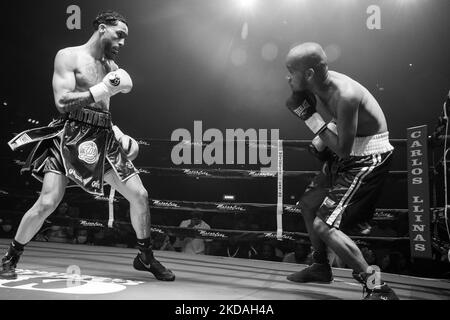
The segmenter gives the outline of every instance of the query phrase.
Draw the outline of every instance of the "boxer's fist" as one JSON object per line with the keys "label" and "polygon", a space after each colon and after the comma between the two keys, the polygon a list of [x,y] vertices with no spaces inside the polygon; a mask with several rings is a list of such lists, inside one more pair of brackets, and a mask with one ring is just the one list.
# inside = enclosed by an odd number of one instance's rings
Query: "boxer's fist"
{"label": "boxer's fist", "polygon": [[313,155],[318,159],[323,162],[330,160],[333,158],[333,153],[325,144],[319,136],[316,136],[312,141],[310,145],[309,146],[309,152]]}
{"label": "boxer's fist", "polygon": [[139,150],[139,146],[136,140],[131,137],[127,135],[125,135],[121,138],[120,142],[123,149],[127,155],[127,159],[131,161],[133,161],[138,156]]}
{"label": "boxer's fist", "polygon": [[290,111],[291,111],[302,120],[305,121],[306,125],[312,130],[314,134],[318,134],[326,128],[326,123],[322,118],[316,111],[316,104],[317,102],[314,94],[308,91],[297,91],[293,92],[286,102],[286,105]]}
{"label": "boxer's fist", "polygon": [[105,99],[110,97],[120,92],[127,93],[131,91],[133,84],[130,76],[124,69],[118,69],[107,74],[99,84],[93,86],[89,89],[92,95],[95,102],[98,102]]}
{"label": "boxer's fist", "polygon": [[127,135],[125,135],[116,125],[112,125],[112,129],[116,139],[118,140],[126,154],[128,160],[132,161],[137,157],[139,150],[139,146],[136,140]]}
{"label": "boxer's fist", "polygon": [[314,95],[308,91],[297,91],[293,92],[286,102],[286,106],[295,114],[302,120],[304,121],[310,118],[316,111],[316,99]]}

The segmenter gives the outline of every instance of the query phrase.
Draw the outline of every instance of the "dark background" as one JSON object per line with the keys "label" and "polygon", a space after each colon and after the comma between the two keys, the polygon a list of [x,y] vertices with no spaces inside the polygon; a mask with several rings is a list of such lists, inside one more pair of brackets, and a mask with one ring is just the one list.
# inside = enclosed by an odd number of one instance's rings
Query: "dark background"
{"label": "dark background", "polygon": [[[294,44],[309,41],[319,42],[330,55],[330,69],[347,74],[367,87],[379,101],[386,114],[391,138],[405,138],[407,127],[425,124],[432,130],[441,112],[444,98],[450,88],[449,56],[450,0],[387,0],[383,1],[347,0],[257,0],[252,10],[242,10],[236,0],[178,0],[86,1],[42,0],[10,3],[2,12],[2,85],[1,102],[7,102],[7,106],[2,105],[2,152],[12,156],[5,143],[14,133],[32,127],[27,118],[37,119],[43,125],[57,115],[54,104],[51,83],[54,56],[60,48],[84,44],[93,32],[91,23],[98,12],[107,9],[117,10],[127,17],[129,22],[129,37],[118,59],[119,65],[129,72],[135,84],[131,93],[113,97],[111,106],[114,122],[133,137],[170,139],[171,133],[178,128],[187,128],[192,134],[194,119],[203,121],[203,130],[214,128],[221,130],[238,128],[280,129],[280,139],[312,139],[310,131],[283,106],[289,92],[284,64],[285,55]],[[219,201],[224,192],[242,192],[237,201],[276,202],[275,181],[268,184],[267,191],[261,184],[254,186],[240,180],[224,181],[167,178],[145,182],[153,198],[165,198]],[[390,182],[381,206],[406,207],[406,178]],[[318,168],[318,163],[301,151],[286,162],[286,170],[309,170]],[[381,30],[369,30],[366,26],[367,6],[377,4],[381,10]],[[81,8],[81,30],[67,30],[67,7],[73,3]],[[286,182],[286,202],[290,202],[302,192],[307,182]],[[154,153],[165,153],[166,160],[170,150],[143,149],[136,165],[152,165]],[[268,43],[275,45],[278,51],[274,60],[265,60],[260,51]],[[2,168],[2,173],[8,176],[4,184],[25,183],[14,176],[19,168]],[[394,170],[406,169],[404,148],[398,148]],[[245,64],[237,65],[233,62],[239,52],[246,54]],[[244,38],[241,33],[246,22],[249,34]]]}

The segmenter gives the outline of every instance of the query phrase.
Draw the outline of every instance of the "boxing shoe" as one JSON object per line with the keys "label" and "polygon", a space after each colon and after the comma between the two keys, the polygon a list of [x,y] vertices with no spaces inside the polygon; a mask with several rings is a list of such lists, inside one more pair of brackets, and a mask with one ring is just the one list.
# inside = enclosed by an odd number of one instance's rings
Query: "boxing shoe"
{"label": "boxing shoe", "polygon": [[370,290],[367,286],[363,285],[363,291],[364,300],[399,300],[398,296],[395,293],[387,284],[382,284],[384,285],[377,286]]}
{"label": "boxing shoe", "polygon": [[133,266],[136,270],[143,271],[148,271],[152,273],[156,279],[163,281],[175,281],[175,276],[170,270],[166,268],[155,258],[151,249],[142,251],[134,258]]}
{"label": "boxing shoe", "polygon": [[329,264],[314,263],[300,271],[294,273],[287,276],[287,280],[300,283],[306,283],[310,282],[321,283],[330,283],[333,281],[333,277],[331,268]]}
{"label": "boxing shoe", "polygon": [[399,299],[393,290],[385,283],[379,284],[374,286],[372,285],[370,289],[368,285],[369,277],[373,274],[364,272],[360,273],[353,271],[352,275],[354,279],[361,283],[363,287],[363,299],[366,300],[399,300]]}
{"label": "boxing shoe", "polygon": [[2,259],[1,261],[0,278],[1,279],[15,279],[17,278],[17,274],[15,270],[18,262],[23,251],[19,251],[12,247],[10,247],[8,251]]}

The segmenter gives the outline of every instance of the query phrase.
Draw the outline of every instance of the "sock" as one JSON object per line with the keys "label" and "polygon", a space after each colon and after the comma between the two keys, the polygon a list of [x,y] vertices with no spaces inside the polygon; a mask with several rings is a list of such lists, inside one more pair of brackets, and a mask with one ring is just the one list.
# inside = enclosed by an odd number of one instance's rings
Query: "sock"
{"label": "sock", "polygon": [[313,257],[313,261],[320,264],[329,264],[328,256],[326,251],[322,252],[316,251],[314,251],[312,257]]}
{"label": "sock", "polygon": [[9,254],[13,249],[16,251],[22,252],[23,251],[26,244],[22,244],[18,242],[14,239],[10,246]]}
{"label": "sock", "polygon": [[147,250],[151,249],[151,239],[149,236],[148,238],[142,239],[137,239],[137,245],[138,249],[142,252],[143,251],[149,251]]}

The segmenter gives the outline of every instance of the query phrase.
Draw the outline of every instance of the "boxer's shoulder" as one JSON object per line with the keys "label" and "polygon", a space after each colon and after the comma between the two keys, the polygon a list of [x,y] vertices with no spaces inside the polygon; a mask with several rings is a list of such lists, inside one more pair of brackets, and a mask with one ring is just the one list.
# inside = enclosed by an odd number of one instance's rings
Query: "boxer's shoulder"
{"label": "boxer's shoulder", "polygon": [[336,88],[332,97],[332,99],[336,105],[339,104],[343,105],[350,104],[358,104],[362,100],[363,94],[362,86],[357,82],[351,78],[343,74],[338,74],[340,73],[333,72],[332,81]]}
{"label": "boxer's shoulder", "polygon": [[79,57],[82,53],[80,47],[67,47],[59,50],[56,55],[55,59],[55,63],[67,65],[65,66],[75,66]]}

